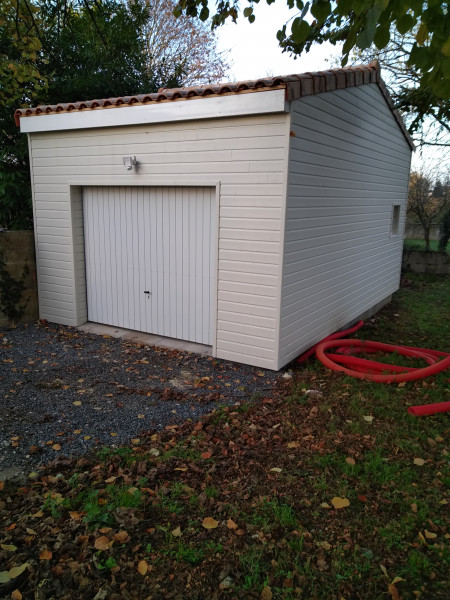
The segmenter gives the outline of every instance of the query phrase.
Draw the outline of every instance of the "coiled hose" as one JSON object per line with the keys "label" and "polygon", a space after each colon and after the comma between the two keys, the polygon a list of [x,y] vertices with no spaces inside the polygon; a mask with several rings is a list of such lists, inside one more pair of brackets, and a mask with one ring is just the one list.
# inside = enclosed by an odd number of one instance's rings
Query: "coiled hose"
{"label": "coiled hose", "polygon": [[[434,350],[369,341],[349,339],[341,339],[347,335],[353,333],[362,327],[364,321],[359,321],[356,325],[349,329],[330,335],[303,354],[297,359],[297,363],[302,363],[314,353],[324,366],[334,371],[341,372],[356,378],[381,383],[401,383],[425,378],[450,369],[450,354]],[[391,352],[410,357],[423,359],[428,366],[421,368],[414,368],[388,364],[353,356],[359,353],[369,354],[377,352]],[[429,415],[450,410],[450,401],[441,403],[409,407],[408,412],[415,416]],[[336,353],[327,353],[330,348],[336,348]]]}

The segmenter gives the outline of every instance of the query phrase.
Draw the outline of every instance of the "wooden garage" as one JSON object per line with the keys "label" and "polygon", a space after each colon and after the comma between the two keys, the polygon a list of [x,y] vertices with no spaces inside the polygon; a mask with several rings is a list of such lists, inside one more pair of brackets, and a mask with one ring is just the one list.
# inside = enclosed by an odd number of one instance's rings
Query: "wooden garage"
{"label": "wooden garage", "polygon": [[29,137],[33,192],[40,315],[49,321],[76,326],[92,321],[210,345],[216,357],[272,369],[281,368],[314,343],[386,301],[398,287],[412,143],[380,77],[377,63],[364,66],[227,84],[166,90],[153,94],[16,110],[16,120]]}

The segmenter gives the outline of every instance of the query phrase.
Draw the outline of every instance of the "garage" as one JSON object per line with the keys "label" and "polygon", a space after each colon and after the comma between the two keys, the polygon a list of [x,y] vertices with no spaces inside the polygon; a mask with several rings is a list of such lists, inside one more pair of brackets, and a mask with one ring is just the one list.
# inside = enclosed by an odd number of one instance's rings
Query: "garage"
{"label": "garage", "polygon": [[208,345],[213,357],[276,370],[331,333],[350,324],[385,303],[399,287],[412,143],[382,81],[378,64],[246,81],[161,90],[155,93],[16,110],[16,121],[28,136],[32,180],[40,318],[76,327],[92,322]]}
{"label": "garage", "polygon": [[205,344],[212,345],[212,318],[213,296],[216,267],[216,227],[215,192],[214,188],[182,187],[84,187],[83,192],[83,204],[88,316],[89,321]]}

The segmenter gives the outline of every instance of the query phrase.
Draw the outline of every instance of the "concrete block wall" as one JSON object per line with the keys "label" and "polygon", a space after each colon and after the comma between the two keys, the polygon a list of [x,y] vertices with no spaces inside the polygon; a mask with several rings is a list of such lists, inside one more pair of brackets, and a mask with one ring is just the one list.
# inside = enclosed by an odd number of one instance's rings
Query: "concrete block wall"
{"label": "concrete block wall", "polygon": [[450,256],[445,252],[430,251],[430,252],[410,250],[404,249],[403,253],[402,268],[405,271],[409,271],[417,273],[422,273],[444,275],[450,275]]}
{"label": "concrete block wall", "polygon": [[[22,322],[34,321],[38,319],[38,305],[34,238],[34,231],[2,231],[0,234],[0,261],[4,264],[7,271],[16,281],[20,281],[27,266],[28,270],[24,280],[24,289],[18,305],[26,305],[22,315],[18,320]],[[0,326],[5,326],[9,324],[8,317],[0,310]],[[3,284],[0,274],[0,302],[2,295],[9,293],[4,283]]]}

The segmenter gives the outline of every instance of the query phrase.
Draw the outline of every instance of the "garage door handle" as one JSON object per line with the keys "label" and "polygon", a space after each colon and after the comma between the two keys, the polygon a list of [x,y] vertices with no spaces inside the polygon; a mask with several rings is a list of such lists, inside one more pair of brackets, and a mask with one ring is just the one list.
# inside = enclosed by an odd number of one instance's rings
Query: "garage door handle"
{"label": "garage door handle", "polygon": [[149,291],[144,291],[144,294],[149,294],[150,296],[151,292]]}

